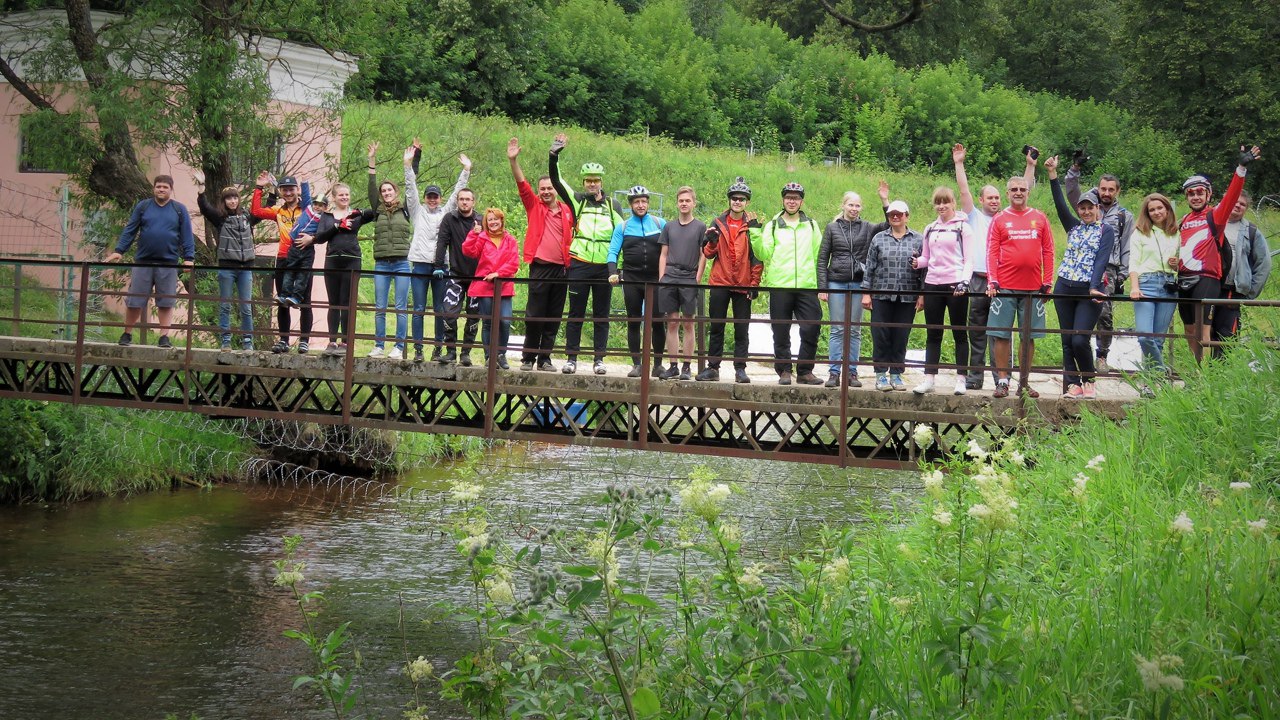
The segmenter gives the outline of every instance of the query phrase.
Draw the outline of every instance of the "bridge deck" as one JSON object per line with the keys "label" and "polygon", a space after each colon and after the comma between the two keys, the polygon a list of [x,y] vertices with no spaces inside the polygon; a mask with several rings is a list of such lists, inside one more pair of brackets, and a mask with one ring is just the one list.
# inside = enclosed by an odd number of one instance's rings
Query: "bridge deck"
{"label": "bridge deck", "polygon": [[[930,423],[938,428],[943,448],[964,442],[973,435],[986,440],[1006,433],[1023,421],[1056,424],[1077,420],[1084,404],[1045,395],[1039,401],[995,400],[985,393],[968,395],[889,393],[767,383],[645,381],[623,377],[621,368],[608,375],[506,371],[358,358],[224,353],[213,350],[151,347],[0,337],[0,396],[195,412],[218,416],[282,419],[398,430],[472,435],[490,438],[741,456],[847,465],[898,467],[913,465],[919,451],[910,438],[915,423]],[[1091,411],[1122,417],[1126,399],[1087,402]]]}

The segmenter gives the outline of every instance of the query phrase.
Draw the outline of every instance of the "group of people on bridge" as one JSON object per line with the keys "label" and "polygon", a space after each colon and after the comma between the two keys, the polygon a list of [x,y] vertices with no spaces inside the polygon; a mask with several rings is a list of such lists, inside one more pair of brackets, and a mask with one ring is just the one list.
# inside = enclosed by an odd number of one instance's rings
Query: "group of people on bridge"
{"label": "group of people on bridge", "polygon": [[[592,372],[605,375],[614,286],[622,286],[632,378],[641,376],[646,322],[652,329],[652,373],[663,380],[692,380],[696,320],[710,320],[706,364],[695,380],[719,381],[727,324],[734,327],[734,380],[746,384],[751,301],[767,291],[777,383],[861,387],[858,375],[864,310],[869,310],[876,390],[903,390],[908,340],[917,312],[923,311],[926,328],[924,379],[913,392],[934,392],[947,327],[954,338],[955,395],[983,387],[986,370],[995,377],[994,397],[1009,396],[1013,328],[1020,325],[1034,339],[1045,335],[1047,300],[1054,303],[1062,335],[1064,397],[1096,398],[1095,378],[1105,367],[1113,333],[1112,299],[1128,283],[1144,362],[1154,371],[1164,370],[1163,341],[1177,307],[1192,354],[1200,361],[1208,346],[1216,353],[1239,330],[1239,305],[1198,306],[1205,299],[1257,297],[1271,269],[1264,235],[1244,217],[1251,199],[1243,188],[1247,165],[1260,156],[1258,147],[1240,149],[1236,170],[1216,206],[1211,179],[1195,174],[1182,185],[1189,211],[1176,221],[1172,200],[1159,193],[1146,194],[1136,214],[1119,203],[1120,181],[1108,173],[1082,192],[1081,178],[1088,158],[1078,151],[1061,180],[1058,156],[1043,162],[1067,246],[1057,264],[1053,231],[1046,215],[1028,205],[1040,152],[1025,147],[1026,171],[1007,180],[1005,197],[989,184],[974,198],[965,171],[966,149],[957,143],[952,152],[958,194],[945,185],[932,192],[934,218],[920,230],[911,229],[911,209],[879,182],[884,221],[865,220],[861,195],[846,191],[837,217],[822,225],[805,211],[805,187],[793,181],[780,188],[781,210],[764,217],[750,210],[753,190],[742,176],[727,184],[727,209],[707,221],[696,218],[697,193],[690,185],[676,190],[677,216],[669,221],[650,213],[651,191],[639,184],[625,191],[628,213],[604,191],[605,168],[596,161],[581,165],[579,190],[565,184],[559,163],[568,139],[560,133],[549,148],[547,172],[532,185],[521,170],[519,139],[511,138],[506,153],[527,221],[523,245],[506,229],[506,213],[496,206],[479,211],[467,156],[447,199],[439,185],[417,186],[421,144],[416,140],[403,152],[403,186],[378,176],[376,143],[368,148],[368,209],[353,207],[350,186],[337,182],[325,195],[313,195],[308,182],[261,173],[247,210],[237,187],[224,188],[218,207],[199,195],[200,212],[217,232],[221,347],[231,350],[230,307],[237,303],[244,349],[252,349],[253,224],[274,221],[279,237],[275,275],[278,338],[272,352],[309,352],[314,249],[323,245],[329,341],[324,354],[344,355],[356,296],[350,283],[361,266],[360,229],[372,225],[376,341],[369,357],[424,362],[424,344],[432,345],[431,361],[470,365],[478,328],[487,361],[505,370],[517,272],[527,265],[526,331],[520,370],[557,371],[551,360],[562,321],[566,322],[563,374],[577,373],[588,313],[593,327]],[[195,261],[191,220],[185,206],[172,199],[173,179],[157,176],[152,197],[137,204],[108,262],[137,245],[121,344],[128,344],[150,294],[156,296],[161,346],[166,348],[179,268]],[[825,303],[828,309],[828,377],[814,374]],[[387,338],[386,313],[394,307],[395,336]],[[792,359],[792,323],[799,323],[799,348]],[[292,317],[297,310],[299,343],[291,347]],[[434,319],[433,336],[425,337],[424,318]]]}

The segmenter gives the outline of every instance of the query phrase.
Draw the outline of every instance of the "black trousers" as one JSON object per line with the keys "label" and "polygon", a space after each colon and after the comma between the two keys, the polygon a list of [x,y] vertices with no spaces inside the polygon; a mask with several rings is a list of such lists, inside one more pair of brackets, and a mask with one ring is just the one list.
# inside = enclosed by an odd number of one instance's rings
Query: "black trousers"
{"label": "black trousers", "polygon": [[346,334],[351,328],[353,309],[348,305],[354,277],[353,272],[361,268],[361,258],[357,257],[336,256],[326,258],[323,274],[329,306],[327,317],[331,342],[343,342]]}
{"label": "black trousers", "polygon": [[587,263],[572,258],[567,274],[568,284],[568,310],[566,326],[566,353],[569,360],[576,360],[581,346],[581,337],[589,301],[593,320],[593,346],[596,361],[604,359],[608,344],[612,286],[608,282],[608,270],[605,264]]}
{"label": "black trousers", "polygon": [[[478,299],[467,295],[468,281],[461,282],[462,294],[460,301],[461,312],[465,319],[463,331],[463,341],[467,347],[459,348],[462,354],[467,355],[475,344],[482,322],[482,314],[479,307]],[[450,317],[445,319],[444,343],[451,348],[457,345],[458,339],[457,328],[460,317]]]}
{"label": "black trousers", "polygon": [[[953,294],[939,295],[925,294],[923,308],[925,323],[931,326],[944,324],[944,314],[949,315],[951,326],[962,326],[968,324],[968,298],[963,295],[957,296]],[[944,329],[940,327],[929,327],[926,332],[925,362],[926,366],[924,373],[928,375],[936,375],[940,371],[936,366],[941,360],[941,351],[944,334]],[[968,332],[962,327],[953,327],[952,332],[955,347],[956,365],[960,366],[959,373],[964,374],[969,363],[969,343]],[[944,285],[924,284],[924,290],[953,293],[955,286],[950,284]]]}
{"label": "black trousers", "polygon": [[[657,278],[633,275],[626,275],[624,270],[624,279],[632,283],[624,286],[623,290],[626,315],[630,318],[642,318],[628,321],[627,331],[628,349],[634,365],[639,365],[642,346],[643,323],[647,320],[652,326],[652,342],[654,358],[654,364],[659,364],[665,351],[666,340],[665,323],[661,320],[657,299]],[[646,305],[645,295],[646,281],[654,287],[653,301]]]}
{"label": "black trousers", "polygon": [[[560,327],[560,318],[563,314],[568,287],[566,283],[566,268],[562,265],[535,260],[529,267],[529,282],[526,306],[526,336],[522,361],[535,363],[548,362]],[[536,320],[531,318],[555,318],[547,320]]]}
{"label": "black trousers", "polygon": [[[1107,358],[1112,341],[1113,321],[1113,303],[1108,300],[1100,304],[1100,311],[1096,326],[1097,331],[1096,339],[1097,347],[1096,356],[1103,359]],[[1106,271],[1106,280],[1103,287],[1103,292],[1110,296],[1115,294],[1123,280],[1119,275],[1119,266],[1108,264]]]}
{"label": "black trousers", "polygon": [[1098,322],[1104,303],[1096,302],[1089,293],[1089,283],[1077,282],[1058,278],[1054,290],[1054,304],[1058,317],[1060,330],[1077,332],[1061,334],[1064,366],[1063,388],[1073,384],[1079,385],[1094,380],[1096,368],[1090,341],[1090,336]]}
{"label": "black trousers", "polygon": [[[873,299],[871,313],[874,371],[878,374],[888,373],[897,374],[904,372],[907,346],[915,315],[915,301],[887,300]],[[886,324],[902,325],[888,328]]]}
{"label": "black trousers", "polygon": [[968,325],[977,329],[971,330],[968,337],[969,353],[969,361],[972,366],[966,374],[966,382],[982,387],[984,371],[990,370],[995,381],[994,363],[988,357],[988,338],[985,328],[988,324],[990,305],[990,298],[985,295],[987,288],[987,276],[983,274],[975,274],[971,279],[968,290],[974,294],[969,300]]}
{"label": "black trousers", "polygon": [[[1241,309],[1239,305],[1216,305],[1212,310],[1210,337],[1213,342],[1220,343],[1232,339],[1238,334],[1241,314]],[[1233,299],[1239,297],[1233,288],[1224,288],[1221,292],[1221,296],[1225,299]],[[1221,345],[1214,345],[1212,352],[1212,358],[1221,358],[1225,353],[1225,348]]]}
{"label": "black trousers", "polygon": [[799,330],[800,345],[795,368],[798,374],[803,375],[813,371],[820,328],[818,323],[823,316],[816,290],[772,290],[770,294],[769,308],[774,342],[775,368],[777,373],[791,372],[790,320],[794,319],[802,323]]}
{"label": "black trousers", "polygon": [[[748,352],[751,300],[744,292],[714,287],[709,290],[708,317],[712,320],[723,320],[728,318],[728,311],[732,310],[734,337],[733,355],[735,359],[734,368],[745,369]],[[719,368],[723,354],[726,322],[714,322],[710,324],[708,344],[709,367]]]}
{"label": "black trousers", "polygon": [[[309,342],[310,334],[313,324],[313,313],[310,301],[314,275],[309,270],[306,274],[305,284],[299,297],[304,302],[299,308],[299,338],[301,342]],[[289,341],[291,325],[291,308],[280,304],[277,309],[277,322],[279,337],[286,345]],[[291,272],[286,269],[287,263],[285,258],[277,257],[274,278],[276,294],[288,294],[285,288],[286,273]]]}

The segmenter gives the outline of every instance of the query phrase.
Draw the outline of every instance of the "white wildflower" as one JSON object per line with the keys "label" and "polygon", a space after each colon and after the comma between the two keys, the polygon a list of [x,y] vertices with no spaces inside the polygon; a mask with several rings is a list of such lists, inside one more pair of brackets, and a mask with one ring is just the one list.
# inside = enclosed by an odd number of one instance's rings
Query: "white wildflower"
{"label": "white wildflower", "polygon": [[1252,536],[1261,537],[1267,533],[1268,521],[1264,518],[1247,522],[1248,531]]}
{"label": "white wildflower", "polygon": [[932,516],[933,520],[943,527],[946,527],[951,525],[953,517],[951,512],[940,509],[937,509]]}
{"label": "white wildflower", "polygon": [[471,483],[463,481],[455,482],[451,490],[451,496],[454,501],[460,503],[466,503],[478,500],[483,489],[483,486],[477,483]]}
{"label": "white wildflower", "polygon": [[912,435],[916,445],[922,450],[925,450],[932,446],[934,441],[934,430],[932,426],[928,424],[917,424],[914,429]]}
{"label": "white wildflower", "polygon": [[933,498],[938,499],[942,497],[943,493],[943,485],[945,477],[944,473],[940,470],[935,469],[923,476],[924,489]]}
{"label": "white wildflower", "polygon": [[904,614],[908,613],[914,604],[914,598],[910,596],[896,596],[889,599],[890,604],[894,606],[897,611]]}
{"label": "white wildflower", "polygon": [[1228,487],[1233,491],[1241,492],[1247,490],[1251,488],[1251,483],[1247,482],[1231,482]]}
{"label": "white wildflower", "polygon": [[897,545],[898,552],[905,558],[909,560],[914,560],[918,558],[918,554],[915,549],[903,541]]}
{"label": "white wildflower", "polygon": [[508,580],[500,578],[491,578],[485,582],[485,588],[488,598],[494,603],[498,605],[511,605],[515,603],[514,590],[512,585]]}
{"label": "white wildflower", "polygon": [[468,536],[458,544],[458,551],[469,558],[473,558],[477,555],[489,545],[490,537],[488,533],[480,533],[482,534]]}
{"label": "white wildflower", "polygon": [[750,589],[758,589],[764,586],[763,579],[764,565],[757,563],[753,563],[752,565],[745,567],[742,574],[738,576],[737,581],[740,586]]}
{"label": "white wildflower", "polygon": [[1104,455],[1100,454],[1092,458],[1086,465],[1086,469],[1091,470],[1096,470],[1100,468],[1106,459]]}
{"label": "white wildflower", "polygon": [[278,573],[274,581],[275,585],[284,587],[293,586],[299,584],[303,581],[304,577],[300,570],[305,566],[298,564],[291,570],[283,570]]}
{"label": "white wildflower", "polygon": [[845,587],[849,584],[850,574],[850,566],[848,557],[839,557],[834,559],[822,569],[822,575],[823,581],[837,589]]}
{"label": "white wildflower", "polygon": [[1169,529],[1171,533],[1176,533],[1186,535],[1192,534],[1194,530],[1194,526],[1192,521],[1184,510],[1170,524]]}
{"label": "white wildflower", "polygon": [[721,503],[728,499],[731,494],[731,489],[727,484],[719,483],[710,488],[706,494],[707,498],[712,501],[717,503]]}
{"label": "white wildflower", "polygon": [[410,662],[405,668],[405,672],[413,683],[420,683],[430,678],[434,675],[434,668],[433,664],[420,655],[416,660]]}
{"label": "white wildflower", "polygon": [[1089,479],[1082,471],[1073,478],[1073,486],[1070,491],[1073,497],[1079,502],[1083,502],[1086,498],[1087,486]]}
{"label": "white wildflower", "polygon": [[596,561],[602,568],[604,577],[610,585],[614,582],[618,574],[619,566],[617,557],[616,546],[610,546],[608,536],[603,533],[599,533],[587,544],[586,551],[587,556]]}
{"label": "white wildflower", "polygon": [[709,477],[704,473],[695,473],[689,483],[680,488],[679,494],[683,505],[686,510],[708,522],[713,522],[717,520],[723,511],[723,505],[732,493],[732,488],[724,483],[712,483],[714,476]]}
{"label": "white wildflower", "polygon": [[1026,466],[1026,458],[1020,451],[1015,450],[1010,453],[1010,459],[1015,465],[1022,466]]}
{"label": "white wildflower", "polygon": [[1183,666],[1183,660],[1177,655],[1163,655],[1149,660],[1141,655],[1135,654],[1134,659],[1145,690],[1149,692],[1156,692],[1163,689],[1181,691],[1184,687],[1184,682],[1182,678],[1172,672]]}
{"label": "white wildflower", "polygon": [[991,517],[993,513],[992,509],[986,504],[978,503],[980,504],[975,504],[969,508],[968,513],[969,516],[979,521],[985,521]]}
{"label": "white wildflower", "polygon": [[988,457],[988,453],[978,442],[975,438],[970,438],[967,444],[965,454],[971,458],[978,461],[985,461]]}

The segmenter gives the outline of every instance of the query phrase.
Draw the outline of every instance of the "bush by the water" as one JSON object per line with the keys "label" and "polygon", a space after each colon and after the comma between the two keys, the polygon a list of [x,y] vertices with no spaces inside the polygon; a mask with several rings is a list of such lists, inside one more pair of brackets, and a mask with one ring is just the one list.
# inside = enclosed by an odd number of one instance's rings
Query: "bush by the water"
{"label": "bush by the water", "polygon": [[[1137,406],[1119,424],[1091,415],[1065,432],[1032,431],[999,447],[953,447],[946,469],[923,468],[924,499],[911,510],[847,529],[827,531],[807,554],[761,562],[748,561],[734,512],[747,504],[733,485],[701,473],[677,490],[680,513],[664,488],[611,488],[588,533],[526,527],[519,538],[502,536],[486,522],[482,488],[472,484],[455,487],[453,529],[478,601],[467,611],[482,634],[482,646],[443,675],[444,692],[465,702],[476,717],[690,718],[931,717],[1016,718],[1079,717],[1274,717],[1280,714],[1277,573],[1276,493],[1280,462],[1280,397],[1258,389],[1280,387],[1280,352],[1252,343]],[[922,445],[933,441],[932,429],[922,425],[913,434]]]}

